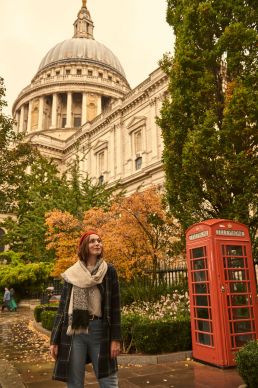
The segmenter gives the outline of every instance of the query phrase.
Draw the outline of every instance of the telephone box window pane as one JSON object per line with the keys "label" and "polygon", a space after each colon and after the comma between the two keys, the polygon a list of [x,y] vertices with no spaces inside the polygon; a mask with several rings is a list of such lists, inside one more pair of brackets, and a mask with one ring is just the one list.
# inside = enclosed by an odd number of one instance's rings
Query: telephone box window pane
{"label": "telephone box window pane", "polygon": [[245,266],[245,260],[242,258],[228,258],[228,268],[244,268]]}
{"label": "telephone box window pane", "polygon": [[233,319],[241,319],[246,318],[244,319],[250,318],[250,309],[248,308],[234,308],[236,309],[232,309],[233,313]]}
{"label": "telephone box window pane", "polygon": [[197,313],[197,318],[209,319],[209,309],[207,308],[198,308],[196,309]]}
{"label": "telephone box window pane", "polygon": [[207,306],[209,305],[208,296],[206,295],[204,296],[195,296],[196,302],[195,304],[198,306]]}
{"label": "telephone box window pane", "polygon": [[229,256],[243,256],[243,247],[241,246],[226,246],[226,255]]}
{"label": "telephone box window pane", "polygon": [[252,329],[251,321],[246,321],[244,322],[234,322],[234,332],[237,333],[241,333],[254,331]]}
{"label": "telephone box window pane", "polygon": [[201,321],[197,321],[197,330],[207,332],[212,332],[211,325],[211,323],[207,321],[203,321],[199,320]]}
{"label": "telephone box window pane", "polygon": [[198,294],[205,294],[209,293],[209,291],[208,284],[204,283],[200,284],[196,284],[194,285],[195,287],[195,293]]}
{"label": "telephone box window pane", "polygon": [[240,295],[234,295],[236,296],[231,296],[231,302],[232,306],[241,305],[247,305],[249,301],[249,300],[248,296]]}
{"label": "telephone box window pane", "polygon": [[236,336],[235,339],[237,348],[238,347],[240,347],[244,345],[249,341],[255,338],[254,337],[252,334],[246,334],[248,335],[244,335]]}
{"label": "telephone box window pane", "polygon": [[242,270],[229,270],[225,272],[228,273],[228,276],[225,277],[230,280],[234,280],[241,281],[246,280],[246,271]]}
{"label": "telephone box window pane", "polygon": [[209,347],[212,343],[211,342],[211,336],[207,334],[202,333],[198,333],[198,342],[204,345],[209,345]]}
{"label": "telephone box window pane", "polygon": [[205,281],[207,280],[206,275],[206,271],[196,271],[198,272],[193,272],[193,277],[195,282],[200,282]]}
{"label": "telephone box window pane", "polygon": [[194,270],[203,269],[207,268],[206,263],[206,259],[201,259],[199,260],[194,260],[193,263],[193,268]]}
{"label": "telephone box window pane", "polygon": [[195,258],[201,258],[206,256],[205,251],[205,247],[200,247],[192,249],[192,257]]}
{"label": "telephone box window pane", "polygon": [[241,282],[237,283],[230,283],[230,289],[231,293],[241,293],[248,292],[250,291],[250,287],[249,283],[243,282],[245,283],[240,283]]}

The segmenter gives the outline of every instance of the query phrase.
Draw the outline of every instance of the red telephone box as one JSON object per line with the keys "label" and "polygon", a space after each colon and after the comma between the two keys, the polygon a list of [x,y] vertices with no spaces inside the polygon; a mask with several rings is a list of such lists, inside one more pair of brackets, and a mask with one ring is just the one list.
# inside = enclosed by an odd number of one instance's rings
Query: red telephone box
{"label": "red telephone box", "polygon": [[192,332],[193,358],[222,367],[235,366],[234,356],[237,350],[247,342],[258,337],[258,308],[256,292],[256,281],[249,232],[245,225],[225,219],[212,219],[192,225],[187,231],[186,236],[187,260],[190,301],[191,327]]}

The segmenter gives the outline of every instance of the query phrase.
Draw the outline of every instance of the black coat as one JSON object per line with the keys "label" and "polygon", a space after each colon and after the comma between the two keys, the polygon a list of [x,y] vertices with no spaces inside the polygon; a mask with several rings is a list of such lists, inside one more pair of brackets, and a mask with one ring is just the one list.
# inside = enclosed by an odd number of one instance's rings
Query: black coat
{"label": "black coat", "polygon": [[[98,379],[109,376],[117,371],[117,360],[110,357],[110,344],[112,340],[121,341],[121,333],[120,300],[119,285],[116,270],[112,265],[108,264],[107,272],[102,283],[98,285],[102,298],[103,336],[100,347],[98,371]],[[72,342],[72,337],[66,334],[68,326],[68,311],[72,287],[72,284],[65,282],[63,288],[60,302],[51,335],[51,344],[58,345],[58,354],[53,374],[53,379],[68,382],[68,368]],[[87,363],[92,361],[87,359]]]}

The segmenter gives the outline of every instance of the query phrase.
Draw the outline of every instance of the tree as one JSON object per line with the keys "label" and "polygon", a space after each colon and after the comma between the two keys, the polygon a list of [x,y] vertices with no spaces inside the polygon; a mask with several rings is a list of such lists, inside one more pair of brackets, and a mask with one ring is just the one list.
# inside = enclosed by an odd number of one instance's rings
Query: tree
{"label": "tree", "polygon": [[135,193],[129,197],[120,198],[120,201],[115,200],[109,210],[101,208],[93,208],[84,213],[84,220],[81,222],[70,214],[59,212],[53,212],[49,214],[46,220],[48,227],[48,239],[49,243],[48,247],[55,250],[57,260],[55,264],[54,275],[57,276],[76,260],[79,238],[83,230],[95,229],[101,235],[104,243],[104,252],[109,261],[115,265],[121,277],[129,279],[138,274],[142,273],[147,269],[155,273],[160,262],[168,262],[173,257],[175,257],[175,247],[178,240],[178,230],[166,210],[165,204],[162,201],[162,197],[157,188],[153,187],[143,192],[139,192]]}
{"label": "tree", "polygon": [[122,192],[113,193],[118,189],[118,185],[109,189],[106,184],[102,185],[94,185],[88,176],[82,177],[80,174],[77,161],[62,175],[59,172],[57,167],[54,162],[38,155],[31,165],[29,172],[25,175],[24,180],[17,199],[16,221],[10,218],[3,223],[8,232],[5,238],[5,242],[8,243],[13,250],[26,253],[26,257],[33,261],[52,261],[54,258],[54,251],[50,250],[46,250],[45,236],[47,231],[47,226],[45,222],[45,215],[52,211],[57,210],[64,212],[68,212],[82,221],[84,212],[94,206],[102,206],[106,209],[110,204],[112,196],[119,198]]}
{"label": "tree", "polygon": [[5,99],[5,90],[3,78],[0,77],[0,212],[4,213],[9,212],[14,212],[16,208],[18,194],[21,187],[23,185],[26,169],[32,162],[37,152],[27,143],[23,142],[23,134],[16,134],[14,130],[13,131],[14,120],[3,113],[3,108],[7,105]]}
{"label": "tree", "polygon": [[168,0],[167,21],[172,26],[176,36],[175,53],[173,59],[166,54],[161,65],[169,78],[168,97],[164,103],[158,122],[162,129],[165,147],[163,156],[165,165],[167,197],[173,216],[179,220],[184,230],[193,223],[208,218],[223,218],[234,219],[249,225],[253,241],[258,230],[258,166],[257,149],[258,143],[257,112],[257,7],[252,0]]}
{"label": "tree", "polygon": [[69,188],[68,192],[66,194],[67,201],[69,202],[69,207],[65,208],[69,212],[80,219],[83,219],[83,213],[93,207],[98,208],[102,208],[106,210],[110,207],[112,201],[120,200],[118,199],[126,193],[122,188],[119,182],[114,185],[110,186],[106,183],[100,184],[93,184],[91,178],[87,175],[83,176],[80,172],[79,166],[79,162],[78,157],[69,167],[65,175]]}
{"label": "tree", "polygon": [[10,246],[13,251],[26,253],[26,257],[33,261],[51,261],[55,257],[52,251],[46,251],[45,242],[46,225],[45,224],[45,213],[56,208],[63,210],[69,209],[69,196],[66,195],[69,191],[69,187],[65,177],[60,175],[56,165],[50,160],[39,155],[33,161],[30,166],[29,171],[25,174],[23,182],[17,194],[16,216],[15,220],[10,218],[5,221],[3,225],[7,231],[5,238],[5,242]]}
{"label": "tree", "polygon": [[63,272],[71,265],[76,262],[78,257],[77,252],[80,235],[82,228],[82,224],[79,219],[74,216],[68,212],[63,212],[59,210],[54,210],[46,214],[46,221],[47,231],[46,235],[47,249],[50,250],[54,250],[56,259],[55,261],[52,276],[59,276]]}
{"label": "tree", "polygon": [[49,278],[53,265],[49,263],[41,262],[36,263],[32,263],[27,260],[26,259],[23,254],[10,251],[6,252],[0,254],[0,286],[3,290],[4,287],[14,287],[16,292],[17,292],[21,295],[25,295],[25,290],[27,291],[38,290],[43,287],[45,283]]}

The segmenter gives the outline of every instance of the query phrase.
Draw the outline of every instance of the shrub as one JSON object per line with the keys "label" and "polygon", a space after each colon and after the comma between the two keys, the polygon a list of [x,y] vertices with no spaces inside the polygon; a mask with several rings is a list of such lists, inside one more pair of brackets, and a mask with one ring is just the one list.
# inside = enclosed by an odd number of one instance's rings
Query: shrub
{"label": "shrub", "polygon": [[41,314],[44,309],[44,305],[37,305],[34,310],[34,317],[36,321],[37,322],[41,322]]}
{"label": "shrub", "polygon": [[158,321],[152,321],[145,319],[140,322],[135,326],[134,330],[134,334],[133,338],[135,347],[137,352],[141,352],[149,354],[154,354],[171,352],[187,350],[191,349],[191,333],[190,320],[188,319],[175,320],[170,322]]}
{"label": "shrub", "polygon": [[255,341],[252,341],[248,343],[240,349],[236,355],[236,362],[239,373],[242,378],[249,388],[258,388],[258,374],[257,370],[258,364],[258,340]]}
{"label": "shrub", "polygon": [[138,315],[134,314],[122,314],[121,323],[122,338],[123,348],[123,352],[126,353],[131,353],[136,351],[135,347],[134,338],[134,332],[135,328],[140,322],[142,318]]}
{"label": "shrub", "polygon": [[51,331],[53,327],[54,321],[56,315],[56,311],[50,311],[44,310],[46,311],[42,311],[41,316],[42,327],[46,329]]}
{"label": "shrub", "polygon": [[129,305],[134,302],[143,301],[154,302],[160,299],[162,295],[172,294],[176,291],[184,295],[188,290],[188,284],[186,279],[182,279],[181,283],[169,286],[164,282],[159,283],[161,284],[144,283],[144,281],[139,278],[129,283],[123,281],[120,283],[121,301],[122,306]]}
{"label": "shrub", "polygon": [[39,305],[35,307],[34,312],[34,317],[36,321],[37,322],[41,322],[41,316],[43,311],[52,311],[56,312],[58,307],[59,306],[46,304],[44,305]]}

